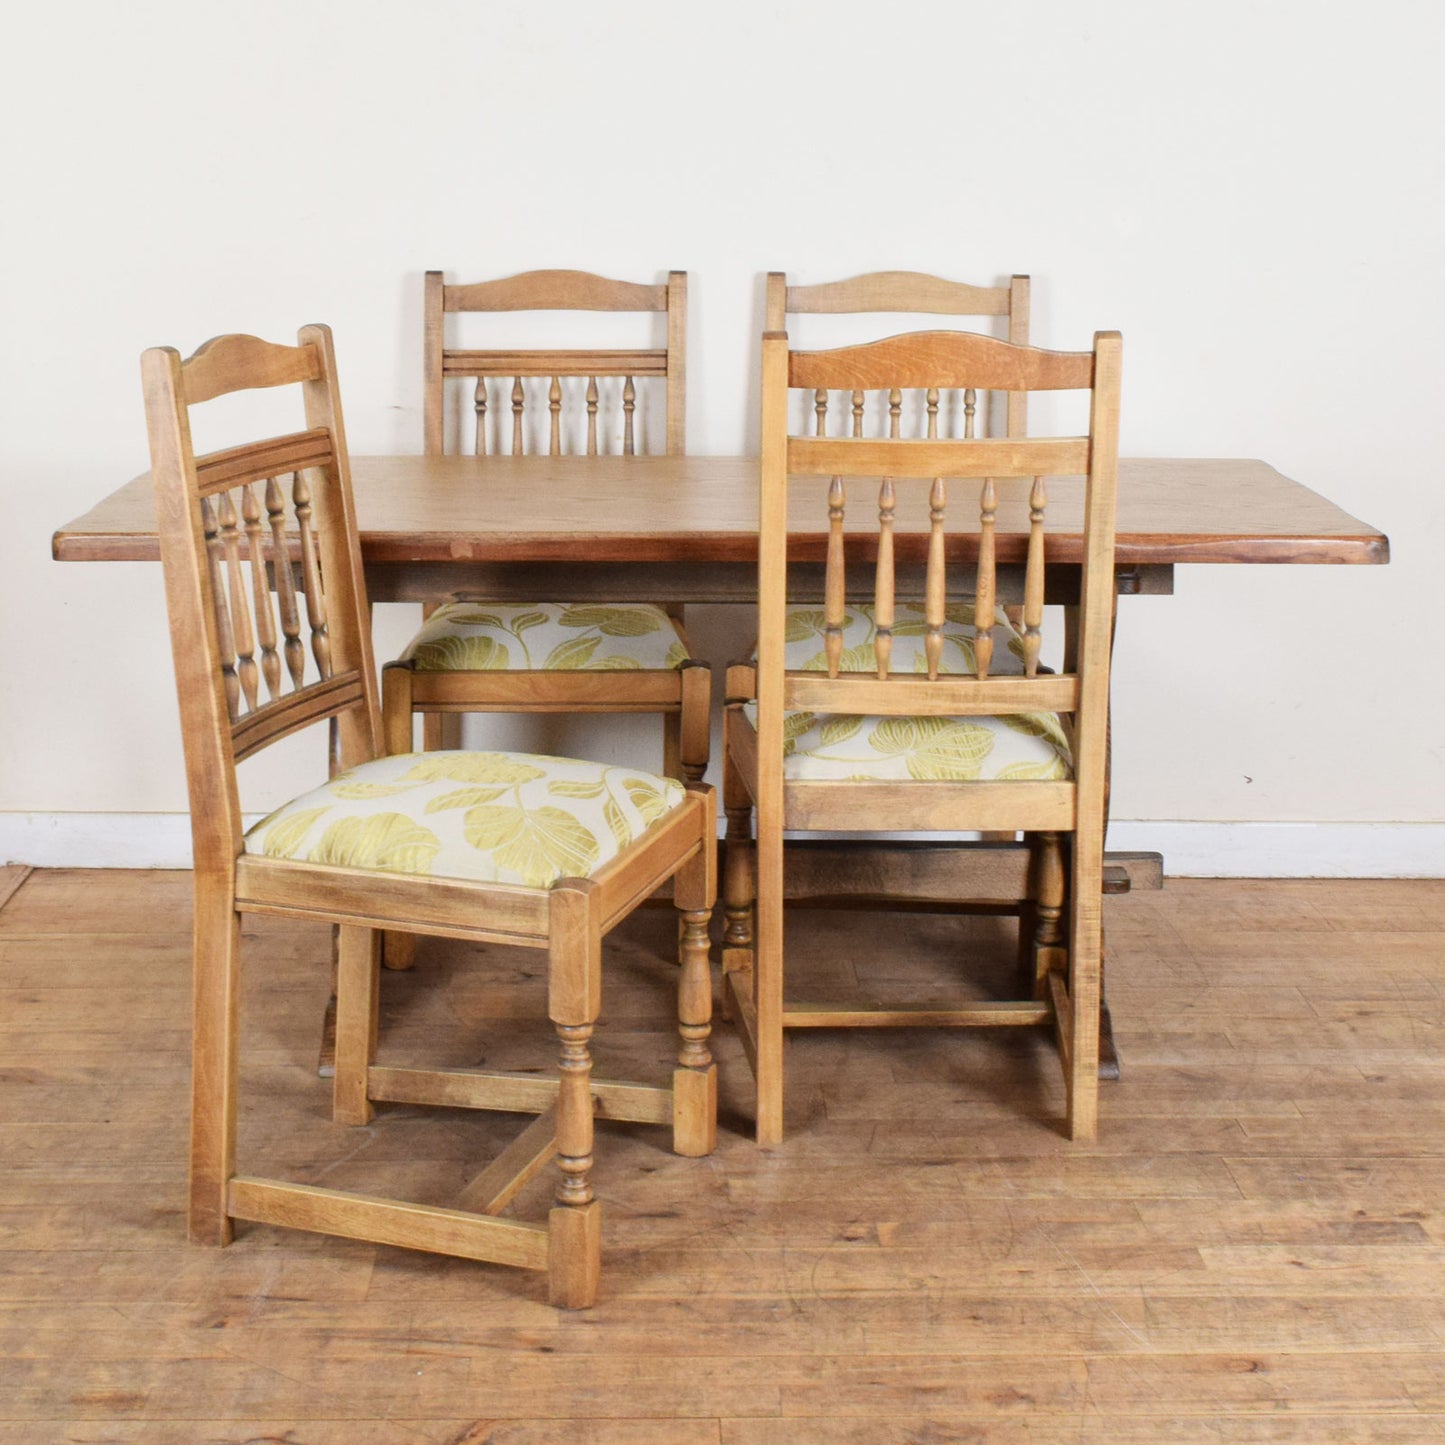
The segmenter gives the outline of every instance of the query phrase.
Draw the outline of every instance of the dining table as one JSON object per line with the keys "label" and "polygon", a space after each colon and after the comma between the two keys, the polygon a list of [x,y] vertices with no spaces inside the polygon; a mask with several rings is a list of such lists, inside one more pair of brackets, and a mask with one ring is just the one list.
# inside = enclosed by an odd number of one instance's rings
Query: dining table
{"label": "dining table", "polygon": [[[756,598],[758,471],[757,458],[724,456],[355,455],[351,470],[369,596],[373,602],[430,601],[461,595],[521,601],[568,598],[719,603],[753,602]],[[1114,571],[1119,595],[1170,593],[1176,564],[1381,564],[1390,558],[1386,536],[1259,460],[1121,458]],[[53,556],[60,561],[158,561],[160,554],[147,472],[126,483],[54,533]],[[790,488],[789,551],[801,596],[820,584],[827,537],[825,482],[801,479]],[[1082,478],[1052,478],[1049,483],[1047,550],[1053,592],[1066,597],[1081,561]],[[996,533],[999,566],[1022,563],[1027,543],[1028,503],[1022,490],[1000,495]],[[921,491],[898,501],[896,549],[900,562],[919,561],[926,545],[926,499]],[[861,506],[846,525],[857,532],[857,562],[868,562],[877,516]],[[965,531],[949,538],[950,558],[967,561],[978,537]]]}
{"label": "dining table", "polygon": [[[350,464],[368,596],[373,603],[482,598],[498,601],[663,601],[676,604],[748,604],[756,601],[758,550],[758,460],[747,456],[405,455],[352,455]],[[1169,595],[1180,565],[1379,565],[1389,561],[1388,537],[1260,459],[1120,458],[1114,577],[1118,597]],[[59,561],[159,561],[159,548],[148,472],[130,480],[53,534],[53,556]],[[999,840],[978,850],[906,844],[911,887],[927,902],[933,877],[940,907],[948,896],[1016,896],[1030,862],[1026,845]],[[825,479],[799,478],[789,487],[789,591],[797,601],[821,600],[828,522]],[[1046,601],[1069,607],[1077,600],[1082,558],[1083,478],[1049,478]],[[849,879],[877,880],[875,867],[854,867],[855,851],[825,842],[791,850],[786,888],[790,899],[809,900],[844,889]],[[1028,536],[1029,501],[1026,487],[1000,482],[995,538],[1000,602],[1019,601]],[[926,487],[898,495],[895,543],[898,597],[920,596],[927,539]],[[856,569],[859,595],[872,585],[878,514],[863,499],[845,521],[850,575]],[[1164,869],[1157,854],[1110,854],[1106,888],[1159,887]],[[965,529],[948,540],[949,575],[965,593],[977,553],[977,533]],[[1103,1073],[1118,1074],[1106,1011]]]}

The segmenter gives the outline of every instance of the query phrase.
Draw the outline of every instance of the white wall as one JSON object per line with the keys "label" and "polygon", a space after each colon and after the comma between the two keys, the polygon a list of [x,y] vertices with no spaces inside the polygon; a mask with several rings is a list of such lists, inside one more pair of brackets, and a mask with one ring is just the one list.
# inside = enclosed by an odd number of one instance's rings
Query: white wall
{"label": "white wall", "polygon": [[[436,265],[465,280],[560,264],[648,280],[675,266],[691,271],[690,447],[702,453],[753,447],[760,274],[777,267],[806,282],[901,266],[983,283],[1019,270],[1035,277],[1035,340],[1080,347],[1099,326],[1125,334],[1125,454],[1260,456],[1392,535],[1389,568],[1180,568],[1175,597],[1124,603],[1118,655],[1115,809],[1121,841],[1175,840],[1195,871],[1445,872],[1445,670],[1438,574],[1445,527],[1439,459],[1442,307],[1441,8],[1434,3],[1070,3],[771,4],[546,3],[135,0],[123,6],[71,2],[10,14],[0,76],[4,321],[0,607],[0,853],[46,862],[169,855],[178,821],[68,815],[175,813],[185,802],[158,569],[140,564],[60,565],[48,561],[49,532],[146,465],[136,357],[147,344],[193,345],[226,329],[286,338],[311,319],[335,327],[353,451],[420,450],[420,272]],[[747,629],[736,617],[712,612],[697,625],[719,662]],[[294,758],[258,781],[260,806],[302,775]],[[406,635],[410,611],[387,608],[382,649]]]}

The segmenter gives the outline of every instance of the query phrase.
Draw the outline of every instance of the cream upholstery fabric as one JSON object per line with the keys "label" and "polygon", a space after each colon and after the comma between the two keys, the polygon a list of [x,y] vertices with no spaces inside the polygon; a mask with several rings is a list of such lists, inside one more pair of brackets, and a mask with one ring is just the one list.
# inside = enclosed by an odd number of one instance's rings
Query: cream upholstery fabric
{"label": "cream upholstery fabric", "polygon": [[[823,608],[789,606],[785,626],[785,667],[789,670],[827,670]],[[922,604],[901,602],[896,605],[890,672],[927,673],[924,649],[926,626]],[[856,605],[845,608],[841,672],[876,672],[876,621],[872,605]],[[960,602],[946,605],[943,649],[939,667],[942,673],[967,674],[975,671],[973,604]],[[995,610],[994,647],[989,675],[1022,675],[1022,639],[1001,608]]]}
{"label": "cream upholstery fabric", "polygon": [[846,716],[794,713],[784,719],[784,775],[786,779],[923,780],[993,781],[1008,780],[1062,780],[1072,776],[1068,744],[1056,714],[962,717],[906,717]]}
{"label": "cream upholstery fabric", "polygon": [[685,789],[673,780],[628,768],[520,753],[441,751],[381,758],[356,767],[275,810],[245,834],[244,850],[251,854],[391,872],[547,887],[562,877],[589,877],[685,800]]}
{"label": "cream upholstery fabric", "polygon": [[[892,717],[790,713],[784,718],[784,777],[791,780],[1061,780],[1071,777],[1072,762],[1067,739],[1056,714],[961,717]],[[790,607],[785,632],[785,665],[788,670],[827,671],[822,609]],[[845,615],[841,671],[876,673],[876,623],[870,606],[849,606]],[[969,674],[975,670],[973,606],[956,602],[947,608],[940,673]],[[899,602],[896,610],[891,672],[925,673],[923,605]],[[1022,638],[1000,609],[996,610],[991,676],[1022,675]],[[756,707],[750,703],[746,711],[755,723]]]}
{"label": "cream upholstery fabric", "polygon": [[687,649],[672,619],[659,607],[642,604],[505,604],[457,602],[442,606],[431,616],[401,654],[401,661],[413,661],[417,671],[444,672],[470,670],[672,670],[688,660]]}

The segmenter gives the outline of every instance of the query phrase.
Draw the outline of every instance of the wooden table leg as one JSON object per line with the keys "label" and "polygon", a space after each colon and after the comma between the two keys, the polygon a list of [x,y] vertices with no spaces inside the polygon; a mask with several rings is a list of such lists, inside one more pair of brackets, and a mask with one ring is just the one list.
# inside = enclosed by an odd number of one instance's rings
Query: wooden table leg
{"label": "wooden table leg", "polygon": [[[1101,948],[1100,969],[1100,1028],[1099,1079],[1112,1082],[1120,1078],[1120,1060],[1113,1032],[1112,1017],[1106,994],[1107,970],[1107,943]],[[1063,661],[1065,671],[1077,671],[1080,612],[1077,605],[1065,605],[1065,655]],[[1110,867],[1106,856],[1104,895],[1129,892],[1133,884],[1133,870],[1128,866]],[[1111,709],[1106,738],[1104,821],[1106,834],[1111,800],[1112,762],[1112,713]],[[1117,632],[1119,581],[1117,577],[1111,620],[1111,654]],[[1162,883],[1162,860],[1158,875]],[[1145,855],[1139,855],[1141,865]]]}
{"label": "wooden table leg", "polygon": [[328,1078],[335,1077],[336,1016],[337,1000],[334,991],[329,997],[323,1016],[317,1071],[319,1077]]}
{"label": "wooden table leg", "polygon": [[1120,1064],[1113,1034],[1111,1013],[1107,1000],[1101,997],[1100,1010],[1100,1046],[1098,1075],[1101,1081],[1117,1081],[1120,1077]]}

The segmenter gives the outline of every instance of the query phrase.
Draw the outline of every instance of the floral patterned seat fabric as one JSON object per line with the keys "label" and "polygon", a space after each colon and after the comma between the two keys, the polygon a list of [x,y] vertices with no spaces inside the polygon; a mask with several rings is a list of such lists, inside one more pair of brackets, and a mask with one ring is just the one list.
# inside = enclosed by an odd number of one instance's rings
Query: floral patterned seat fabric
{"label": "floral patterned seat fabric", "polygon": [[690,659],[675,623],[661,607],[644,604],[496,604],[488,602],[454,602],[440,607],[425,623],[400,656],[423,672],[479,671],[672,670]]}
{"label": "floral patterned seat fabric", "polygon": [[547,887],[563,877],[590,877],[683,802],[686,792],[676,781],[625,767],[520,753],[441,751],[390,756],[364,763],[280,807],[246,833],[243,848],[249,854],[389,872]]}
{"label": "floral patterned seat fabric", "polygon": [[[953,717],[883,717],[794,712],[784,716],[784,777],[790,780],[953,780],[962,781],[1063,780],[1073,775],[1068,739],[1056,714]],[[827,671],[823,611],[817,608],[789,607],[785,635],[785,665],[788,670]],[[927,673],[923,605],[899,602],[896,607],[890,672]],[[841,672],[876,674],[876,624],[871,606],[850,606],[845,613]],[[973,606],[962,602],[947,605],[940,673],[960,675],[975,672]],[[989,675],[1022,675],[1022,638],[1000,608],[995,613],[994,648]],[[755,721],[755,704],[746,709]]]}

